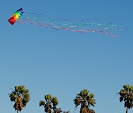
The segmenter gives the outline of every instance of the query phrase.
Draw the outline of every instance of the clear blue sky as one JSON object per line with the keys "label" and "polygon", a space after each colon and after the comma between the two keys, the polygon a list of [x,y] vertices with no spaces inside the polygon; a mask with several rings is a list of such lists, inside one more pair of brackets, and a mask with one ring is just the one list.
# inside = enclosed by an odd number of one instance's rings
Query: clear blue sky
{"label": "clear blue sky", "polygon": [[[23,109],[22,113],[43,113],[43,107],[38,107],[39,100],[44,99],[44,95],[49,93],[59,98],[59,107],[66,111],[68,110],[72,113],[78,113],[79,107],[74,112],[74,107],[73,100],[78,92],[86,87],[90,92],[95,93],[96,105],[93,109],[98,113],[125,113],[124,104],[119,102],[119,95],[115,94],[123,87],[121,86],[128,83],[133,85],[133,20],[133,0],[1,0],[0,3],[0,40],[0,91],[1,113],[14,113],[13,104],[9,99],[8,94],[15,85],[24,85],[31,91],[31,99],[26,108]],[[40,13],[58,18],[77,19],[79,20],[89,18],[97,18],[106,23],[113,22],[121,24],[122,31],[114,31],[120,38],[115,38],[96,33],[76,33],[69,31],[61,31],[49,29],[28,24],[18,24],[10,25],[7,20],[15,11],[22,7],[27,12],[33,12]],[[133,112],[132,108],[129,113]]]}

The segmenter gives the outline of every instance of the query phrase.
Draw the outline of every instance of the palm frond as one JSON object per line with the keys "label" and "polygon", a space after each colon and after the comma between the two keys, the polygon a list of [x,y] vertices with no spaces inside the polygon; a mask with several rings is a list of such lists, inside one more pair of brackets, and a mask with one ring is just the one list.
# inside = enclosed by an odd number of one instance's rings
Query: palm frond
{"label": "palm frond", "polygon": [[30,90],[26,89],[23,91],[25,95],[26,94],[30,92],[28,91]]}
{"label": "palm frond", "polygon": [[79,98],[75,98],[74,101],[75,106],[76,104],[75,108],[76,107],[81,104],[81,102]]}
{"label": "palm frond", "polygon": [[89,98],[92,98],[90,99],[94,98],[94,94],[92,93],[90,93],[89,96]]}
{"label": "palm frond", "polygon": [[40,100],[39,105],[40,106],[44,106],[45,104],[46,103],[42,100]]}
{"label": "palm frond", "polygon": [[54,106],[58,105],[58,101],[57,97],[52,97],[51,102],[52,102]]}
{"label": "palm frond", "polygon": [[52,97],[51,94],[48,94],[44,96],[46,101],[51,101]]}
{"label": "palm frond", "polygon": [[124,97],[121,97],[119,99],[121,103],[124,99],[122,98]]}
{"label": "palm frond", "polygon": [[80,91],[80,96],[85,97],[88,95],[89,91],[86,89],[84,89]]}

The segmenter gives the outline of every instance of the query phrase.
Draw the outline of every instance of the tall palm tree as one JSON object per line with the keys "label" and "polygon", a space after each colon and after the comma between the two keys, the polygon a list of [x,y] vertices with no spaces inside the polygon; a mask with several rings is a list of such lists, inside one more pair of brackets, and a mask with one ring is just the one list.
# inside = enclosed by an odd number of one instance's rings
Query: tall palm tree
{"label": "tall palm tree", "polygon": [[11,91],[13,92],[9,94],[9,97],[12,102],[15,102],[13,107],[14,107],[17,112],[18,113],[18,111],[20,111],[24,108],[22,107],[26,107],[26,105],[29,101],[30,99],[29,90],[24,88],[26,87],[24,86],[15,86],[14,89],[16,90]]}
{"label": "tall palm tree", "polygon": [[56,106],[58,105],[58,101],[57,97],[54,96],[53,98],[50,94],[48,94],[44,96],[45,100],[46,101],[40,100],[39,105],[40,106],[44,106],[45,111],[44,109],[44,111],[47,113],[51,113],[53,108],[53,110],[57,109]]}
{"label": "tall palm tree", "polygon": [[94,98],[94,94],[92,93],[89,94],[89,91],[86,89],[82,89],[84,90],[81,90],[79,94],[78,93],[75,99],[74,100],[74,104],[77,106],[74,107],[77,107],[79,105],[81,105],[80,109],[80,113],[91,113],[89,112],[94,113],[95,113],[95,111],[90,109],[89,110],[90,105],[94,107],[94,106],[96,103]]}
{"label": "tall palm tree", "polygon": [[124,107],[126,107],[126,113],[128,113],[128,109],[132,108],[133,106],[133,86],[131,86],[128,84],[127,84],[122,87],[124,88],[120,90],[119,93],[120,96],[119,99],[120,102],[124,101]]}

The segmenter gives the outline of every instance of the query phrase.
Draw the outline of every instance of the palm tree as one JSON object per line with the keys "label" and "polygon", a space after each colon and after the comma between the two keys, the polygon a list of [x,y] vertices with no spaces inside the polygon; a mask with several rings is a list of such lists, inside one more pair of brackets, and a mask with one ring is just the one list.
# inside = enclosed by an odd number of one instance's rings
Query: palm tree
{"label": "palm tree", "polygon": [[45,101],[41,100],[40,99],[39,106],[44,106],[45,111],[44,109],[44,111],[47,113],[51,113],[53,108],[53,110],[54,110],[58,109],[55,107],[58,105],[58,101],[57,97],[54,96],[53,98],[50,94],[48,94],[44,96],[45,100]]}
{"label": "palm tree", "polygon": [[77,107],[79,105],[81,105],[80,109],[80,113],[95,113],[95,111],[91,109],[89,109],[90,105],[94,107],[94,106],[96,103],[94,98],[94,94],[92,93],[89,94],[89,91],[86,89],[82,89],[84,90],[81,90],[79,94],[78,93],[75,99],[74,100],[74,104],[77,106],[74,107]]}
{"label": "palm tree", "polygon": [[24,108],[22,107],[26,107],[26,105],[29,101],[30,99],[29,90],[24,88],[26,87],[24,86],[15,86],[14,88],[16,89],[12,91],[13,92],[9,94],[9,97],[12,102],[15,102],[13,108],[14,106],[15,110],[17,110],[17,113],[18,113],[18,111],[20,111]]}
{"label": "palm tree", "polygon": [[124,101],[124,107],[126,107],[126,113],[128,113],[128,109],[132,108],[133,106],[133,86],[131,86],[128,84],[127,84],[122,87],[124,88],[120,90],[119,93],[120,96],[119,99],[120,102]]}

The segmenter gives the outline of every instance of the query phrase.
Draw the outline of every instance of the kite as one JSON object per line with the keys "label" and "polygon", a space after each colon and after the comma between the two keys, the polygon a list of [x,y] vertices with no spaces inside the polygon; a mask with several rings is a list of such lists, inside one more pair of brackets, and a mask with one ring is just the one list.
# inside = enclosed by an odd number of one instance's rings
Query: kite
{"label": "kite", "polygon": [[[115,38],[119,37],[112,33],[112,31],[117,30],[123,30],[120,28],[121,26],[120,24],[116,24],[112,22],[106,24],[100,20],[96,18],[90,18],[82,20],[71,20],[63,18],[55,18],[51,16],[46,16],[43,14],[34,13],[24,12],[22,8],[20,8],[8,19],[9,23],[13,25],[14,23],[29,24],[30,24],[46,28],[49,28],[55,30],[68,30],[74,32],[84,33],[91,32],[95,33],[104,34],[108,36],[111,36]],[[20,16],[24,13],[28,15],[28,16],[22,17]]]}
{"label": "kite", "polygon": [[13,25],[20,17],[23,13],[23,9],[21,8],[17,10],[8,20],[9,23]]}

